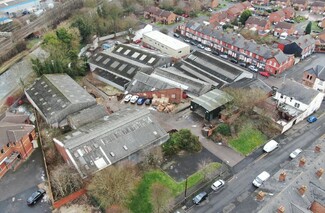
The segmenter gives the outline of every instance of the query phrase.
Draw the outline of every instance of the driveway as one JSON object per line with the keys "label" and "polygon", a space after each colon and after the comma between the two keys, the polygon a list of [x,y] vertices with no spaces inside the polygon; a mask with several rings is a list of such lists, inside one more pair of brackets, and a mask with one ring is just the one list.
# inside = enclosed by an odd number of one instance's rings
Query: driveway
{"label": "driveway", "polygon": [[19,212],[50,212],[49,210],[51,206],[50,204],[38,205],[38,204],[29,211],[31,209],[26,207],[26,200],[33,192],[37,190],[39,184],[44,184],[45,180],[45,171],[42,156],[41,148],[37,148],[32,154],[27,161],[26,161],[15,171],[11,171],[7,172],[5,176],[0,180],[0,212],[11,213]]}

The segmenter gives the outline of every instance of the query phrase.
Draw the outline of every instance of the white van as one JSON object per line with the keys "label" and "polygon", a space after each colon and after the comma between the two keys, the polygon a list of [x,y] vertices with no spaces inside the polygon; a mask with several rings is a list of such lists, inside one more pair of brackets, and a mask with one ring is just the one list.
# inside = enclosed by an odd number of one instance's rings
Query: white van
{"label": "white van", "polygon": [[268,178],[269,180],[270,174],[268,172],[264,171],[261,173],[254,179],[253,184],[254,186],[259,187],[264,183],[262,182],[265,182]]}
{"label": "white van", "polygon": [[278,142],[277,142],[274,140],[270,140],[269,142],[264,145],[263,150],[268,153],[272,151],[277,148],[278,148]]}

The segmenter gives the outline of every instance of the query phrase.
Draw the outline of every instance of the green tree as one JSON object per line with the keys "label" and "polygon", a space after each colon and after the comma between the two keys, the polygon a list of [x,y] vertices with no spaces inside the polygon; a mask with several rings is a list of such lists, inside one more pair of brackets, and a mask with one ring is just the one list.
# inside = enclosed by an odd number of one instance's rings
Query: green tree
{"label": "green tree", "polygon": [[310,34],[312,29],[312,22],[310,21],[307,25],[305,30],[305,34]]}
{"label": "green tree", "polygon": [[252,15],[252,11],[248,10],[247,10],[243,11],[243,12],[240,17],[239,22],[243,24],[244,26],[245,24],[245,23],[250,16]]}
{"label": "green tree", "polygon": [[81,42],[85,44],[86,43],[88,42],[92,32],[92,28],[90,24],[84,19],[80,17],[73,22],[71,26],[74,27],[75,27],[79,30],[81,37]]}

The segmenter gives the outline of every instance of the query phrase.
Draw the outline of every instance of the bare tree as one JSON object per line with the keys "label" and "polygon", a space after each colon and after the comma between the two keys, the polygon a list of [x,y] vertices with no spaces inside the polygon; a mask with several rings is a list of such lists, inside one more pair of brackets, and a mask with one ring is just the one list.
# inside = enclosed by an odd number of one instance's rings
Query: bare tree
{"label": "bare tree", "polygon": [[209,158],[208,159],[204,159],[200,161],[198,165],[199,169],[202,173],[203,175],[203,179],[206,180],[210,178],[210,176],[209,176],[212,172],[208,165],[213,161]]}
{"label": "bare tree", "polygon": [[171,191],[165,186],[159,183],[154,183],[152,186],[151,190],[152,190],[151,198],[151,202],[153,206],[154,210],[153,212],[156,213],[160,213],[169,212],[171,209],[173,202],[173,197]]}
{"label": "bare tree", "polygon": [[110,166],[95,174],[90,183],[88,187],[88,191],[90,195],[94,197],[99,203],[101,207],[105,208],[109,207],[113,205],[120,205],[125,206],[128,197],[135,187],[140,178],[139,170],[135,165],[129,162],[124,162],[119,165],[115,166]]}

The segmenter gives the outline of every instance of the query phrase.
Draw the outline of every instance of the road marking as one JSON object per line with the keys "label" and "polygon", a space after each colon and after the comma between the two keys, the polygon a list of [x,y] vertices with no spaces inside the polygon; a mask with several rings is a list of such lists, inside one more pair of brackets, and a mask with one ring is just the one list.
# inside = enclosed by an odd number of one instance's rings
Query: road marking
{"label": "road marking", "polygon": [[263,154],[258,158],[254,161],[256,162],[260,160],[266,156],[268,154],[266,153]]}
{"label": "road marking", "polygon": [[322,127],[320,126],[315,129],[318,130]]}

